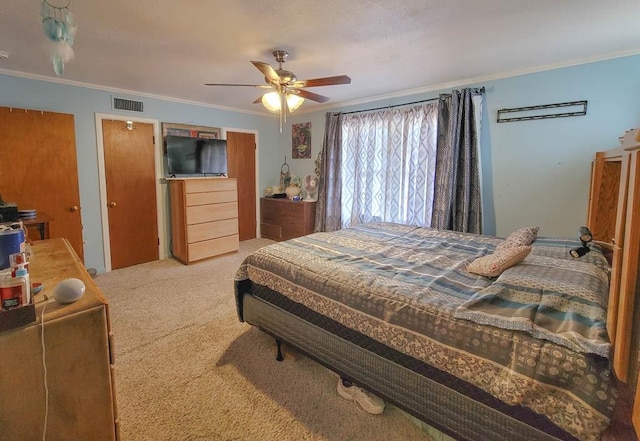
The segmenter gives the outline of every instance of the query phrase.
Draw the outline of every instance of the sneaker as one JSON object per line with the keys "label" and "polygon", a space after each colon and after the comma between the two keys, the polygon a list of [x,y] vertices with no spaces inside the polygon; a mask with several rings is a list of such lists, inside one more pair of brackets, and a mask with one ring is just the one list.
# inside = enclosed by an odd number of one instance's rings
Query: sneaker
{"label": "sneaker", "polygon": [[338,380],[337,391],[340,396],[348,400],[353,401],[361,408],[365,411],[371,414],[381,414],[384,410],[385,404],[382,399],[363,389],[352,384],[346,380],[339,378]]}

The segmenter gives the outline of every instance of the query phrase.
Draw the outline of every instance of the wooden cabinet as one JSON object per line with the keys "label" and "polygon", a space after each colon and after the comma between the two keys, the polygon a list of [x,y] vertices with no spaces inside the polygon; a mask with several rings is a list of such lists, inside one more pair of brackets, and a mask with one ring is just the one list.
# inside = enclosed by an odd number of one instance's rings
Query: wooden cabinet
{"label": "wooden cabinet", "polygon": [[[6,441],[41,440],[46,419],[46,440],[81,440],[112,441],[118,439],[117,417],[115,395],[112,341],[107,301],[97,287],[69,243],[62,238],[34,242],[29,265],[30,281],[43,283],[43,291],[35,296],[37,320],[31,324],[0,333],[0,438]],[[71,277],[78,278],[85,283],[85,294],[73,304],[61,305],[53,300],[53,290],[60,281]],[[48,408],[44,405],[48,390]],[[44,301],[44,294],[50,299]]]}
{"label": "wooden cabinet", "polygon": [[294,202],[286,198],[261,198],[261,231],[262,237],[280,241],[286,240],[313,233],[314,231],[316,202]]}
{"label": "wooden cabinet", "polygon": [[590,196],[587,224],[595,240],[611,243],[615,239],[616,217],[618,211],[619,195],[623,152],[622,147],[605,152],[597,152],[592,162]]}
{"label": "wooden cabinet", "polygon": [[[613,368],[619,380],[627,383],[630,363],[637,364],[636,357],[631,357],[630,350],[633,333],[633,317],[636,298],[640,253],[640,212],[637,208],[640,204],[640,128],[626,132],[621,139],[621,146],[604,152],[598,152],[593,161],[588,221],[595,238],[610,243],[613,250],[613,255],[608,306],[607,329],[613,348]],[[607,234],[595,234],[604,230]]]}
{"label": "wooden cabinet", "polygon": [[628,131],[620,138],[621,146],[596,154],[592,167],[590,199],[588,218],[589,226],[595,238],[609,243],[613,249],[613,256],[608,303],[607,329],[613,349],[612,359],[614,371],[618,379],[632,388],[634,380],[636,389],[631,418],[636,434],[640,435],[640,377],[637,375],[640,363],[637,356],[640,333],[637,323],[638,312],[636,307],[640,302],[640,284],[637,279],[640,272],[640,204],[640,128]]}
{"label": "wooden cabinet", "polygon": [[230,178],[192,178],[188,179],[168,179],[170,196],[171,214],[172,252],[174,257],[185,264],[238,250],[239,246],[238,225],[238,208],[236,179]]}

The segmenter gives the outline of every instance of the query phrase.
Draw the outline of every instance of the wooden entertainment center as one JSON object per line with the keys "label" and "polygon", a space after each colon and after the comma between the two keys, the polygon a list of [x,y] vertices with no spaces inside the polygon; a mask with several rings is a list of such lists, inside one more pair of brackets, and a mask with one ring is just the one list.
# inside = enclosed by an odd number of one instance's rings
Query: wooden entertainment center
{"label": "wooden entertainment center", "polygon": [[185,264],[239,250],[237,182],[235,178],[227,178],[213,177],[211,178],[196,178],[166,179],[169,184],[172,240],[172,251],[174,258]]}

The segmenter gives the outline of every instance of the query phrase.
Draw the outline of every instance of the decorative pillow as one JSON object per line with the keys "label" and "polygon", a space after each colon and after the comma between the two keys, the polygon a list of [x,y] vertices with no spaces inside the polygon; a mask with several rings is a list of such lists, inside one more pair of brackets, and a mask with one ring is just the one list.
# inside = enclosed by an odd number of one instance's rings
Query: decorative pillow
{"label": "decorative pillow", "polygon": [[506,248],[502,250],[497,250],[493,253],[476,259],[467,266],[467,271],[476,274],[489,277],[497,277],[506,269],[522,261],[531,252],[531,246],[516,246],[518,247]]}
{"label": "decorative pillow", "polygon": [[511,248],[523,246],[529,246],[536,239],[539,227],[525,227],[517,230],[512,233],[502,242],[497,246],[495,251],[502,250],[506,248]]}

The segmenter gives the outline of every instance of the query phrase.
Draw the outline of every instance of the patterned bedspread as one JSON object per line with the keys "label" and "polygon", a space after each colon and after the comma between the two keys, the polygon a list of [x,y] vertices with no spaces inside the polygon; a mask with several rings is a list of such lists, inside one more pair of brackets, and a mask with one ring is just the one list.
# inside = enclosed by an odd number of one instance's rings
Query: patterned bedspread
{"label": "patterned bedspread", "polygon": [[550,340],[579,352],[591,353],[610,358],[611,346],[606,327],[609,278],[606,259],[598,249],[580,259],[572,258],[568,252],[569,241],[550,238],[537,239],[532,252],[525,261],[506,270],[490,285],[477,293],[457,308],[454,316],[506,329],[525,331],[534,337]]}
{"label": "patterned bedspread", "polygon": [[[466,266],[476,258],[492,252],[500,242],[498,238],[387,223],[371,223],[332,233],[319,233],[268,246],[258,250],[244,261],[236,274],[236,286],[245,281],[274,290],[287,298],[398,351],[450,374],[481,389],[509,405],[520,405],[545,416],[560,428],[581,440],[597,440],[608,425],[617,395],[609,360],[601,355],[552,337],[548,328],[544,333],[534,331],[539,328],[498,327],[454,316],[460,307],[473,310],[469,303],[478,293],[491,288],[498,281],[466,272]],[[571,260],[564,257],[580,242],[541,238],[534,243],[532,253],[520,265],[530,262],[540,265],[547,259],[564,259],[569,267]],[[606,269],[606,259],[595,249],[580,260],[580,264]],[[242,319],[240,292],[237,288],[238,315]],[[600,329],[596,334],[606,341],[606,331]],[[569,284],[574,289],[579,278],[572,277]],[[561,277],[562,271],[555,271],[554,277]],[[563,302],[564,314],[571,315]],[[559,280],[554,289],[565,283]],[[517,277],[507,280],[511,285]]]}

